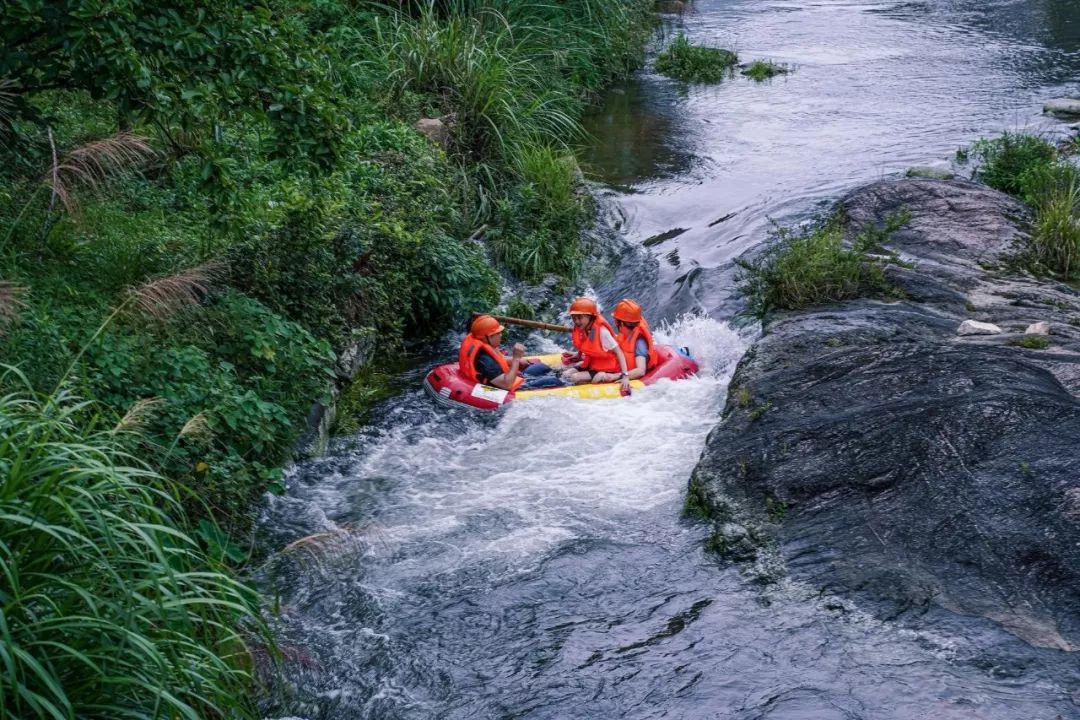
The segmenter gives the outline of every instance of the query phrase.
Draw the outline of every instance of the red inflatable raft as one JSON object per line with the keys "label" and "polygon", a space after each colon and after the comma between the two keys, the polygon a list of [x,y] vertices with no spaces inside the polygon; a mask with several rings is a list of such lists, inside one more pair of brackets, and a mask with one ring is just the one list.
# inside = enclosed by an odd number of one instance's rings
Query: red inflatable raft
{"label": "red inflatable raft", "polygon": [[[451,407],[466,407],[480,410],[493,411],[501,409],[513,401],[541,397],[574,397],[584,399],[608,399],[620,397],[620,383],[588,384],[512,392],[465,380],[458,371],[458,363],[450,363],[435,367],[429,372],[424,381],[425,390],[439,403]],[[658,364],[640,379],[631,381],[631,388],[639,389],[664,379],[681,380],[692,376],[698,372],[698,365],[688,353],[669,346],[657,345]],[[562,368],[560,355],[531,356],[525,359],[541,361],[557,370]]]}

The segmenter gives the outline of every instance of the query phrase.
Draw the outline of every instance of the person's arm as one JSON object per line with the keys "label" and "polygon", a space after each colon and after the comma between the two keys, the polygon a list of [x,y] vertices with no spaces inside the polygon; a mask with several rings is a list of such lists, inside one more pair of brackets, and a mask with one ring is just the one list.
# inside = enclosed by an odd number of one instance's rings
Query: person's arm
{"label": "person's arm", "polygon": [[504,390],[511,390],[517,378],[519,368],[525,349],[522,344],[518,343],[513,346],[509,370],[505,373],[501,374],[490,381],[491,385]]}
{"label": "person's arm", "polygon": [[644,338],[639,337],[636,342],[633,351],[633,362],[634,366],[630,371],[629,375],[630,379],[638,379],[644,376],[647,370],[648,356],[648,345]]}
{"label": "person's arm", "polygon": [[614,351],[618,360],[621,372],[621,390],[625,393],[629,392],[630,384],[629,374],[627,370],[627,364],[625,355],[620,347],[617,344]]}

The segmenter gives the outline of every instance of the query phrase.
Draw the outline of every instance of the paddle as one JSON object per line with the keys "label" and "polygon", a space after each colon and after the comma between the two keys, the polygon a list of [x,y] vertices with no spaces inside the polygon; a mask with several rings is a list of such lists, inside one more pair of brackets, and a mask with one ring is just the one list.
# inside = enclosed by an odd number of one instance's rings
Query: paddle
{"label": "paddle", "polygon": [[[501,323],[513,324],[528,328],[568,333],[572,331],[571,327],[556,324],[499,315],[490,315]],[[474,318],[485,313],[473,313]]]}

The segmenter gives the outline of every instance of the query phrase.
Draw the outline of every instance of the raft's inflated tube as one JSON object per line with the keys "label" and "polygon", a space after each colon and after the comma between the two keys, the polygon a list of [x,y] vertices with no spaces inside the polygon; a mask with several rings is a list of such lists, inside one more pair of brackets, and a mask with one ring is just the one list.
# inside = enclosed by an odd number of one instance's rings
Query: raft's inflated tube
{"label": "raft's inflated tube", "polygon": [[[459,374],[457,362],[434,367],[424,379],[425,390],[438,402],[449,407],[464,407],[487,411],[499,410],[513,401],[542,397],[570,397],[584,399],[612,399],[620,397],[620,382],[587,384],[528,390],[508,391],[466,380]],[[640,379],[631,381],[631,389],[639,389],[664,379],[679,380],[690,377],[697,373],[698,366],[691,356],[688,349],[657,345],[658,364]],[[540,361],[556,370],[562,369],[561,355],[530,356],[524,359]]]}

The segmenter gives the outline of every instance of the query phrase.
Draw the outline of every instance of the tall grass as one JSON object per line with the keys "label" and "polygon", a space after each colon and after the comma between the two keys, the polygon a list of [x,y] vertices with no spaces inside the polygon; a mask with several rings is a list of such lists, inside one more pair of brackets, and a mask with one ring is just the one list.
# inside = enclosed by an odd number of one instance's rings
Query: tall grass
{"label": "tall grass", "polygon": [[255,597],[247,587],[216,570],[194,540],[176,527],[181,510],[167,482],[121,451],[116,432],[88,430],[84,420],[94,414],[91,405],[63,396],[38,401],[28,391],[0,397],[0,644],[0,717],[68,719],[80,718],[203,718],[251,716],[244,697],[251,681],[242,627],[258,628]]}
{"label": "tall grass", "polygon": [[578,172],[569,147],[583,136],[578,119],[589,92],[640,62],[644,35],[651,31],[649,4],[640,0],[568,0],[558,3],[523,3],[510,0],[452,0],[428,3],[374,21],[374,64],[382,70],[392,96],[406,98],[410,93],[433,99],[439,111],[453,117],[451,153],[469,165],[463,183],[478,200],[473,215],[474,221],[498,225],[488,233],[495,256],[516,276],[532,280],[552,272],[572,277],[583,255],[579,237],[587,218],[587,203],[576,189]]}
{"label": "tall grass", "polygon": [[865,295],[893,295],[897,290],[885,279],[882,261],[891,257],[887,252],[884,258],[877,256],[884,252],[880,246],[890,234],[907,223],[910,216],[906,213],[899,213],[887,219],[883,228],[865,228],[848,245],[840,216],[835,216],[821,226],[801,232],[777,227],[777,241],[753,260],[737,259],[739,288],[748,299],[748,311],[762,319],[775,310],[797,310],[815,305],[846,300]]}
{"label": "tall grass", "polygon": [[1025,179],[1024,192],[1033,209],[1035,217],[1028,247],[1028,256],[1035,269],[1049,272],[1069,278],[1076,277],[1080,272],[1080,174],[1074,166],[1058,163],[1030,171]]}
{"label": "tall grass", "polygon": [[980,161],[974,175],[990,186],[1023,200],[1032,207],[1034,219],[1030,231],[1028,245],[1021,258],[1034,272],[1051,274],[1070,279],[1080,276],[1080,172],[1068,157],[1060,157],[1055,146],[1043,137],[1022,133],[1005,132],[1000,137],[978,140],[968,153]]}
{"label": "tall grass", "polygon": [[387,79],[398,92],[409,90],[430,93],[443,99],[447,109],[456,114],[457,144],[476,159],[501,158],[515,165],[526,148],[538,142],[568,143],[579,136],[576,101],[552,74],[548,58],[532,43],[524,40],[529,34],[525,29],[513,26],[496,8],[452,2],[450,13],[440,13],[432,4],[424,8],[416,19],[403,15],[392,16],[376,35],[380,62],[387,70]]}

